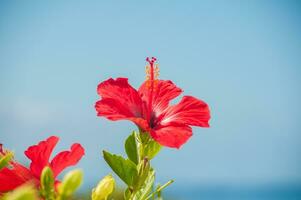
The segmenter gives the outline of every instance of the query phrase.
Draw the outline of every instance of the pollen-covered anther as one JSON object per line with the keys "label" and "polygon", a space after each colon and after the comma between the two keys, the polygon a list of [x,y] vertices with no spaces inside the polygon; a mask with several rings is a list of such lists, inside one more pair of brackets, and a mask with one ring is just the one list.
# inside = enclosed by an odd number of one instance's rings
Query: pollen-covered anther
{"label": "pollen-covered anther", "polygon": [[157,59],[154,57],[147,57],[146,60],[148,63],[145,68],[146,72],[146,87],[151,91],[155,91],[157,86],[158,85],[156,80],[158,80],[159,74],[159,68],[157,62],[156,64]]}
{"label": "pollen-covered anther", "polygon": [[159,66],[160,65],[156,64],[154,70],[154,79],[158,79],[159,75]]}
{"label": "pollen-covered anther", "polygon": [[147,66],[146,64],[145,69],[146,74],[149,74],[150,70],[150,66],[148,64]]}
{"label": "pollen-covered anther", "polygon": [[150,88],[151,86],[149,79],[148,81],[147,79],[146,83],[145,83],[147,88]]}
{"label": "pollen-covered anther", "polygon": [[158,87],[158,83],[159,81],[157,79],[153,81],[153,91],[156,92]]}
{"label": "pollen-covered anther", "polygon": [[151,77],[150,71],[150,67],[151,66],[147,65],[145,67],[146,78],[145,76],[146,83],[146,87],[149,88],[151,87],[150,81]]}

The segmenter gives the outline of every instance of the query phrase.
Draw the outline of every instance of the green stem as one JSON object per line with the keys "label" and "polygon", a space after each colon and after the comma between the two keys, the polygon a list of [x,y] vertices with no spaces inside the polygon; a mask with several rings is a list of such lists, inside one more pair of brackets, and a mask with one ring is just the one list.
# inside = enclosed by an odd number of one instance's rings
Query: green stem
{"label": "green stem", "polygon": [[152,194],[148,196],[145,200],[147,200],[153,197],[154,198],[156,193],[158,193],[168,186],[174,182],[174,180],[171,180],[169,181],[155,190]]}
{"label": "green stem", "polygon": [[152,169],[150,165],[150,161],[145,154],[145,148],[148,143],[150,140],[151,139],[148,133],[143,133],[140,129],[138,135],[136,135],[138,139],[137,151],[139,152],[139,157],[137,167],[138,173],[138,177],[133,184],[133,190],[131,193],[130,200],[134,199],[135,193],[139,191],[143,185],[148,175],[150,169],[151,170]]}
{"label": "green stem", "polygon": [[[134,135],[130,135],[126,142],[126,150],[128,155],[131,155],[132,160],[137,161],[135,162],[136,168],[138,173],[136,177],[133,181],[131,185],[125,192],[125,200],[147,200],[151,198],[156,198],[162,190],[174,181],[170,181],[163,185],[154,189],[155,172],[150,164],[150,160],[154,158],[160,150],[161,146],[155,141],[151,138],[149,134],[139,130],[139,133],[135,132],[134,131]],[[129,152],[133,151],[133,148],[131,148],[131,145],[135,145],[136,151],[136,156],[132,156]],[[133,142],[132,136],[136,137],[135,138],[135,142]]]}

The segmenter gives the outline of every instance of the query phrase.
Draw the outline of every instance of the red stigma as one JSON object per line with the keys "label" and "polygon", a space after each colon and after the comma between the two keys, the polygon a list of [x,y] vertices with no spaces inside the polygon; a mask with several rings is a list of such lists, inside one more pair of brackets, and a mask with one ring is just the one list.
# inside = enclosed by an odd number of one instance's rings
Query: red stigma
{"label": "red stigma", "polygon": [[146,60],[151,66],[155,63],[157,59],[154,57],[147,57]]}

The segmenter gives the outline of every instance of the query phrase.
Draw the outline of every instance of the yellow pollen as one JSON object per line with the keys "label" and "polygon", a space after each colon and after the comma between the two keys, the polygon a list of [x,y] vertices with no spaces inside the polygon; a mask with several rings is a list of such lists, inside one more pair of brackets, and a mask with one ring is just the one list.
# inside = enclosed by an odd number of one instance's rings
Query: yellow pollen
{"label": "yellow pollen", "polygon": [[158,83],[159,73],[159,66],[156,62],[156,65],[155,63],[152,70],[152,67],[150,65],[146,65],[145,69],[146,75],[146,86],[149,90],[152,86],[153,87],[153,91],[155,91],[157,87]]}

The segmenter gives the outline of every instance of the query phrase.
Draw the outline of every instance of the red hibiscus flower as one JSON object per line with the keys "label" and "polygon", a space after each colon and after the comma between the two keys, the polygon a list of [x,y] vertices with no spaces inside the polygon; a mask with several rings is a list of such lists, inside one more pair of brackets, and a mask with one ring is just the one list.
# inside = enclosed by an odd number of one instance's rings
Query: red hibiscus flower
{"label": "red hibiscus flower", "polygon": [[[7,192],[14,189],[19,186],[29,181],[34,183],[38,188],[39,186],[41,173],[44,167],[48,166],[52,169],[55,178],[66,168],[74,165],[78,163],[78,162],[84,154],[84,148],[80,144],[76,143],[72,145],[70,151],[63,151],[59,153],[50,161],[49,160],[51,154],[59,139],[59,138],[55,136],[50,136],[47,140],[43,141],[36,145],[31,146],[25,151],[25,155],[31,160],[30,168],[29,169],[22,165],[14,161],[10,161],[10,166],[4,168],[0,170],[0,193]],[[0,154],[4,155],[5,153],[0,144]]]}
{"label": "red hibiscus flower", "polygon": [[180,148],[192,135],[192,131],[191,126],[209,127],[210,112],[207,104],[203,101],[191,96],[183,96],[182,100],[177,105],[169,105],[169,102],[181,94],[182,90],[175,85],[169,80],[158,80],[158,67],[156,63],[156,58],[152,57],[151,59],[147,58],[148,65],[147,68],[148,79],[139,87],[138,91],[129,84],[127,78],[108,79],[98,85],[97,91],[101,98],[101,100],[97,101],[95,106],[98,116],[103,116],[110,120],[129,120],[133,122],[141,129],[149,133],[153,139],[162,145],[174,148]]}

